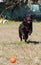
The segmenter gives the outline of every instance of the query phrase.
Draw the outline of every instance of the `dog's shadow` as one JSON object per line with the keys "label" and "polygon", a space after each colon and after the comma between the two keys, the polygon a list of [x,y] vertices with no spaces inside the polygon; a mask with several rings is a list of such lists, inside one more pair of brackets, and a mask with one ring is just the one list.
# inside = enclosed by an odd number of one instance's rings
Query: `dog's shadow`
{"label": "dog's shadow", "polygon": [[34,41],[28,40],[27,43],[28,45],[30,43],[37,44],[41,43],[40,41]]}

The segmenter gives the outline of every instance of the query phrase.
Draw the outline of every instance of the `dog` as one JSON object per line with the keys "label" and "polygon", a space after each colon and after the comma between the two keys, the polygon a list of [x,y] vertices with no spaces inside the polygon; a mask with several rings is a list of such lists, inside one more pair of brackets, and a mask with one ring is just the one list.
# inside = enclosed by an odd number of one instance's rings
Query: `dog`
{"label": "dog", "polygon": [[33,34],[32,33],[33,28],[32,27],[33,17],[34,15],[27,14],[27,16],[26,14],[23,18],[23,22],[24,26],[29,27],[29,35]]}
{"label": "dog", "polygon": [[22,22],[19,27],[19,35],[21,42],[23,38],[25,42],[26,42],[28,38],[28,34],[29,32],[25,26],[23,24]]}
{"label": "dog", "polygon": [[19,29],[19,35],[21,42],[23,38],[25,41],[26,42],[28,38],[28,35],[31,35],[32,31],[32,16],[31,15],[27,15],[23,18],[23,22],[20,24]]}

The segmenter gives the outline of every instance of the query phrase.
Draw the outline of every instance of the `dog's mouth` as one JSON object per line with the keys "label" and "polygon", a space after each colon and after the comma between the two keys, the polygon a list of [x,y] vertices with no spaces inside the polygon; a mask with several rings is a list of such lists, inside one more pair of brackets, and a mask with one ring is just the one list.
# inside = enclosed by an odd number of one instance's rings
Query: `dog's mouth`
{"label": "dog's mouth", "polygon": [[31,21],[26,22],[29,24],[30,22]]}

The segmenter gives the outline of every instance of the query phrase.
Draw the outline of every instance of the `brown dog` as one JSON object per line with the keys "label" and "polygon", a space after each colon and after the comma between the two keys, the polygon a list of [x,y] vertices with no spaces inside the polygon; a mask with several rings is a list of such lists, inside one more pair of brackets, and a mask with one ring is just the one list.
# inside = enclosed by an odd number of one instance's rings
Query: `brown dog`
{"label": "brown dog", "polygon": [[23,38],[25,41],[26,42],[28,38],[28,35],[31,35],[32,31],[32,16],[28,14],[27,16],[26,14],[24,18],[23,16],[23,22],[20,24],[19,29],[19,35],[21,42]]}

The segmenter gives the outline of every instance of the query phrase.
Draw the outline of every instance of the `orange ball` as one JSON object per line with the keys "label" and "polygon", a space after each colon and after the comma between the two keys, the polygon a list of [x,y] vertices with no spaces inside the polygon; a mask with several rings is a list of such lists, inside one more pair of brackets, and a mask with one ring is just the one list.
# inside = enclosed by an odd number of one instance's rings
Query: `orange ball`
{"label": "orange ball", "polygon": [[11,63],[15,63],[16,62],[16,58],[15,57],[11,57],[10,60]]}

